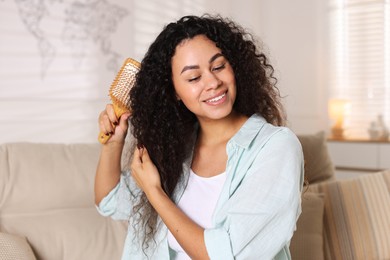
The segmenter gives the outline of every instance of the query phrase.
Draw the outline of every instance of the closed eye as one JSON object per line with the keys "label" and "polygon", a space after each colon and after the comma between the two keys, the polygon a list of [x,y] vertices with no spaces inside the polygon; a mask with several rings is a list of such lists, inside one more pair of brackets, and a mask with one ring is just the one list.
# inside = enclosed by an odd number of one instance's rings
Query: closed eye
{"label": "closed eye", "polygon": [[189,82],[194,82],[200,79],[200,76],[198,76],[193,78],[192,78],[187,81]]}
{"label": "closed eye", "polygon": [[226,63],[224,63],[221,65],[213,68],[212,71],[218,71],[224,69],[226,67]]}

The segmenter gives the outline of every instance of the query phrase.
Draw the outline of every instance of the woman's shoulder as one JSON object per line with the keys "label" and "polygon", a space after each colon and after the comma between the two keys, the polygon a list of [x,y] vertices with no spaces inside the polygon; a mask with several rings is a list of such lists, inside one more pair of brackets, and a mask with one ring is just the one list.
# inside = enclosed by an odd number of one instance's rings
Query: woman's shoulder
{"label": "woman's shoulder", "polygon": [[283,126],[276,126],[272,124],[267,122],[262,116],[255,114],[248,119],[248,121],[251,120],[253,125],[257,125],[258,133],[256,136],[256,139],[261,139],[265,140],[274,139],[280,139],[284,141],[290,140],[293,142],[299,142],[299,141],[296,135],[289,127]]}
{"label": "woman's shoulder", "polygon": [[258,147],[262,147],[266,144],[271,142],[276,144],[292,146],[300,148],[300,143],[297,137],[292,130],[287,127],[283,126],[275,126],[269,123],[260,115],[254,114],[247,121],[241,128],[239,131],[232,139],[233,142],[242,147],[251,147],[255,146]]}

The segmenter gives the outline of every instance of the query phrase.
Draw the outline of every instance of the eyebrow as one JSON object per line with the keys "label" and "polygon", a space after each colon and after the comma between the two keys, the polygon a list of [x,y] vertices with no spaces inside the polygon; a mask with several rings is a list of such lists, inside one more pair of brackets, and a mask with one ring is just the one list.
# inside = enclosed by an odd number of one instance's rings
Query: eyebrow
{"label": "eyebrow", "polygon": [[[192,69],[199,69],[199,66],[197,65],[187,65],[189,66],[185,66],[182,70],[180,74],[181,74],[186,71]],[[209,63],[211,63],[217,59],[218,58],[224,55],[221,54],[223,53],[217,53],[211,57],[209,61]]]}
{"label": "eyebrow", "polygon": [[211,63],[218,58],[224,55],[221,54],[223,53],[218,53],[216,54],[210,58],[209,63]]}

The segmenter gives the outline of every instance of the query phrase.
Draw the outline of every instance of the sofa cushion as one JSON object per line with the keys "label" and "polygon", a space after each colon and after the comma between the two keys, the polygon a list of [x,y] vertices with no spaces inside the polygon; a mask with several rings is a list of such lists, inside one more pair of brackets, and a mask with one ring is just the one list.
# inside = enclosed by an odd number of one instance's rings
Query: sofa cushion
{"label": "sofa cushion", "polygon": [[1,218],[1,222],[2,230],[8,233],[20,234],[27,237],[38,259],[62,259],[66,260],[70,259],[74,260],[83,259],[120,259],[123,249],[125,239],[126,223],[118,221],[114,221],[110,218],[106,218],[98,214],[96,208],[92,208],[48,210],[31,214],[4,214]]}
{"label": "sofa cushion", "polygon": [[330,182],[312,185],[309,190],[325,194],[324,231],[324,238],[325,258],[329,260],[332,259],[390,259],[390,170],[378,173],[365,175],[355,179]]}
{"label": "sofa cushion", "polygon": [[334,177],[334,166],[330,157],[326,141],[326,137],[325,132],[322,131],[315,134],[307,135],[298,135],[298,139],[300,140],[302,147],[304,155],[305,165],[305,176],[306,180],[310,183],[316,183],[321,181],[333,179]]}
{"label": "sofa cushion", "polygon": [[9,213],[28,212],[39,212],[43,210],[54,209],[60,209],[70,207],[82,207],[93,206],[94,201],[93,194],[93,186],[96,167],[99,155],[99,144],[47,144],[25,143],[15,143],[13,144],[5,144],[0,146],[0,186],[1,198],[0,203],[1,211]]}
{"label": "sofa cushion", "polygon": [[323,240],[323,224],[324,202],[324,195],[310,192],[305,192],[302,196],[302,212],[297,222],[297,228],[291,241],[290,248],[292,259],[307,260],[314,260],[312,259],[320,260],[324,259]]}
{"label": "sofa cushion", "polygon": [[14,259],[23,260],[36,260],[36,259],[32,250],[25,237],[23,237],[16,235],[0,232],[0,259],[3,260],[16,260]]}
{"label": "sofa cushion", "polygon": [[7,233],[16,234],[27,238],[38,259],[74,260],[83,259],[120,259],[123,249],[127,229],[125,224],[103,217],[97,212],[94,202],[94,194],[93,189],[96,166],[98,161],[100,144],[51,144],[16,143],[0,145],[0,230]]}

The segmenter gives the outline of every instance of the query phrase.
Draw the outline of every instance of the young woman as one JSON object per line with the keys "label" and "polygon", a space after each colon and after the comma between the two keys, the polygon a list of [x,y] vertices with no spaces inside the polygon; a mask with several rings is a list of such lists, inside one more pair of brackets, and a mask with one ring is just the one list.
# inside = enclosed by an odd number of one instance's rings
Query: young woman
{"label": "young woman", "polygon": [[[272,67],[263,53],[258,50],[252,37],[234,22],[220,17],[204,16],[188,16],[166,26],[150,47],[141,64],[136,83],[130,94],[132,113],[116,118],[112,106],[108,105],[99,118],[100,131],[114,134],[102,148],[96,175],[95,188],[96,203],[102,215],[130,221],[122,259],[290,259],[289,242],[294,232],[297,219],[301,211],[300,198],[303,181],[303,155],[298,138],[284,124],[284,115]],[[129,171],[121,171],[121,157],[130,117],[131,131],[139,145],[134,150]]]}

